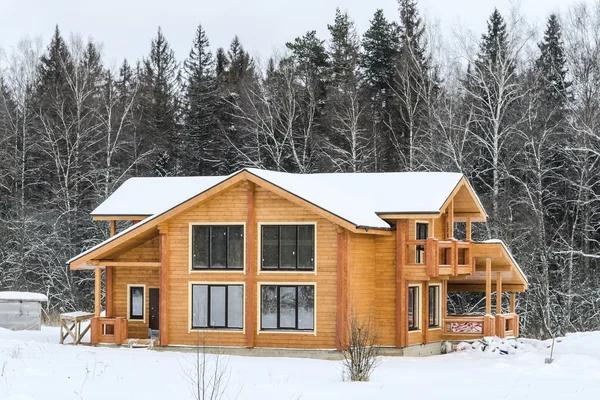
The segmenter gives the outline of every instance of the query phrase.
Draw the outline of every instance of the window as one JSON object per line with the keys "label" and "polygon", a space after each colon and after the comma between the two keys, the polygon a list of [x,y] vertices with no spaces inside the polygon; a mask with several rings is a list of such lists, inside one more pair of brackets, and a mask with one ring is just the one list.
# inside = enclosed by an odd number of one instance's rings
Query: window
{"label": "window", "polygon": [[409,330],[419,330],[419,299],[420,295],[418,286],[409,286],[408,291],[408,326]]}
{"label": "window", "polygon": [[192,225],[192,269],[196,270],[211,269],[236,269],[241,270],[244,266],[244,225]]}
{"label": "window", "polygon": [[144,298],[144,286],[137,286],[129,285],[129,320],[144,320],[145,299]]}
{"label": "window", "polygon": [[261,268],[264,270],[314,270],[314,257],[315,225],[263,225],[261,231],[262,259]]}
{"label": "window", "polygon": [[192,329],[213,329],[217,328],[224,329],[242,329],[243,325],[243,305],[244,297],[242,285],[214,285],[192,284]]}
{"label": "window", "polygon": [[314,286],[310,285],[294,286],[286,286],[266,285],[261,287],[261,330],[303,330],[310,331],[314,330]]}
{"label": "window", "polygon": [[439,317],[440,311],[440,286],[434,285],[436,286],[429,286],[429,292],[428,305],[429,309],[428,312],[429,328],[436,328],[440,326],[440,321]]}
{"label": "window", "polygon": [[[416,223],[416,240],[426,240],[428,237],[428,229],[429,223]],[[425,257],[425,247],[421,245],[417,245],[415,255],[416,260],[414,261],[418,264],[423,264]]]}

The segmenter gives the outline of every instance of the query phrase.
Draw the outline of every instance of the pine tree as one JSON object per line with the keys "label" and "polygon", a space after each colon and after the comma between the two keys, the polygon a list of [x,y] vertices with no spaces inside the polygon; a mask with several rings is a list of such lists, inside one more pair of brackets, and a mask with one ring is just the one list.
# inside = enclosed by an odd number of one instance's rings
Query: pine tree
{"label": "pine tree", "polygon": [[217,116],[217,109],[219,100],[214,61],[209,48],[209,41],[203,28],[200,24],[197,29],[192,48],[188,57],[184,64],[185,91],[184,98],[184,120],[185,126],[184,133],[186,148],[186,162],[184,166],[184,173],[192,175],[209,175],[216,172],[215,166],[218,162],[218,154],[220,143]]}
{"label": "pine tree", "polygon": [[374,15],[370,26],[363,36],[362,43],[363,51],[359,57],[359,63],[365,87],[372,96],[381,97],[381,94],[389,92],[389,87],[394,78],[395,64],[398,54],[399,43],[398,30],[398,26],[394,23],[387,20],[384,15],[382,10],[378,9]]}
{"label": "pine tree", "polygon": [[157,151],[155,173],[159,175],[174,175],[178,174],[180,155],[178,151],[179,139],[179,126],[178,122],[179,106],[178,98],[179,94],[179,68],[173,51],[159,27],[156,37],[152,40],[150,53],[143,63],[141,81],[142,86],[141,103],[143,109],[142,122],[142,130],[147,147]]}
{"label": "pine tree", "polygon": [[329,49],[329,55],[331,67],[331,78],[333,86],[342,86],[348,82],[355,80],[359,49],[360,46],[354,22],[350,18],[347,12],[343,13],[338,8],[336,11],[335,21],[333,25],[328,25],[328,29],[330,33],[331,37]]}
{"label": "pine tree", "polygon": [[563,115],[564,108],[568,101],[570,96],[569,90],[571,83],[567,77],[567,62],[562,37],[560,24],[556,14],[551,14],[548,20],[543,40],[538,45],[541,54],[536,61],[536,68],[538,73],[542,78],[541,87],[543,100],[552,105],[552,108],[559,112],[555,112],[554,119],[561,120]]}
{"label": "pine tree", "polygon": [[476,62],[475,63],[479,70],[488,74],[497,73],[499,68],[502,68],[502,64],[507,63],[509,58],[508,49],[508,34],[506,24],[500,12],[495,8],[487,22],[487,32],[482,35]]}

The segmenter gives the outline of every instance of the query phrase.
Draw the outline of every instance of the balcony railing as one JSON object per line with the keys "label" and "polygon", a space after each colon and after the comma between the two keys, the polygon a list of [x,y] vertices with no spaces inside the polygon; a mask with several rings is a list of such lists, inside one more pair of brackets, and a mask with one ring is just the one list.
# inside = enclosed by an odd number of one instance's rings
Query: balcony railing
{"label": "balcony railing", "polygon": [[414,252],[416,258],[417,247],[423,248],[424,259],[422,263],[415,263],[407,262],[411,266],[425,265],[428,275],[432,277],[445,276],[453,276],[475,274],[475,264],[472,259],[471,254],[471,242],[459,241],[455,239],[451,239],[442,241],[436,238],[431,237],[425,240],[414,240],[405,242],[405,251],[411,255],[411,249],[415,249]]}
{"label": "balcony railing", "polygon": [[93,317],[91,323],[91,343],[96,344],[100,343],[115,344],[121,345],[128,339],[128,326],[127,319],[120,317],[115,318]]}

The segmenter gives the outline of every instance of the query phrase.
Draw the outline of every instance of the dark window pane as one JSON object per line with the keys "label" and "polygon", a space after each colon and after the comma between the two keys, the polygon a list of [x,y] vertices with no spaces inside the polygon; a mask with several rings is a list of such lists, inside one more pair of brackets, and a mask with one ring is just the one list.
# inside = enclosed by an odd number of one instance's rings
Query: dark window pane
{"label": "dark window pane", "polygon": [[143,319],[144,301],[144,292],[143,287],[130,287],[130,317],[133,319]]}
{"label": "dark window pane", "polygon": [[297,266],[297,254],[296,256],[297,244],[296,238],[297,226],[280,226],[280,242],[281,260],[280,267],[283,269],[295,269]]}
{"label": "dark window pane", "polygon": [[225,268],[227,259],[227,227],[223,226],[212,226],[211,229],[211,249],[210,256],[211,268]]}
{"label": "dark window pane", "polygon": [[225,297],[226,288],[223,286],[211,286],[210,289],[210,327],[224,327],[225,325],[226,295]]}
{"label": "dark window pane", "polygon": [[416,235],[416,239],[419,240],[423,240],[427,239],[428,235],[428,224],[426,223],[417,223],[416,226],[417,230]]}
{"label": "dark window pane", "polygon": [[277,286],[262,286],[261,301],[261,327],[264,329],[277,329]]}
{"label": "dark window pane", "polygon": [[298,226],[298,269],[307,269],[311,270],[314,269],[314,226],[310,225],[303,226]]}
{"label": "dark window pane", "polygon": [[413,329],[416,328],[415,321],[414,322],[415,312],[415,287],[409,287],[408,294],[408,314],[409,329]]}
{"label": "dark window pane", "polygon": [[209,264],[209,226],[192,226],[192,268],[208,268]]}
{"label": "dark window pane", "polygon": [[434,327],[439,326],[439,309],[438,305],[439,299],[439,286],[433,286],[429,288],[429,326]]}
{"label": "dark window pane", "polygon": [[229,328],[242,328],[243,324],[243,286],[228,286],[228,319],[227,324]]}
{"label": "dark window pane", "polygon": [[310,330],[314,329],[314,286],[298,286],[298,329],[305,329]]}
{"label": "dark window pane", "polygon": [[280,287],[280,310],[279,314],[280,318],[280,327],[283,329],[292,329],[296,328],[296,287]]}
{"label": "dark window pane", "polygon": [[243,226],[229,226],[228,229],[228,268],[240,269],[243,268],[244,260],[244,245],[243,230]]}
{"label": "dark window pane", "polygon": [[208,287],[205,285],[192,285],[192,328],[203,328],[207,327],[208,317]]}
{"label": "dark window pane", "polygon": [[263,226],[262,229],[262,267],[266,269],[275,269],[279,267],[279,245],[278,241],[279,237],[279,230],[277,226]]}

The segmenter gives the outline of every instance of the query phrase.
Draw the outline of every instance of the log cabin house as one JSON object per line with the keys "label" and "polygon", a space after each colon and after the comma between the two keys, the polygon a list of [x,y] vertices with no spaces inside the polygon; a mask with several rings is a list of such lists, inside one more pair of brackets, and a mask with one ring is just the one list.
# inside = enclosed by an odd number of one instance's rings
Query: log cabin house
{"label": "log cabin house", "polygon": [[[515,312],[515,294],[527,290],[528,281],[502,241],[475,242],[471,238],[471,223],[485,223],[487,213],[463,174],[438,172],[294,174],[253,169],[244,169],[225,177],[130,178],[91,213],[94,220],[110,221],[110,238],[67,261],[72,270],[95,270],[95,316],[92,321],[92,343],[123,343],[131,338],[158,337],[161,346],[197,345],[199,331],[212,345],[250,348],[339,349],[346,343],[346,327],[350,312],[372,316],[377,326],[381,347],[399,348],[449,340],[471,340],[494,335],[502,337],[518,335],[519,318]],[[486,315],[448,315],[447,296],[452,291],[485,293]],[[510,292],[510,303],[502,305],[501,295],[492,310],[492,292]],[[117,234],[116,221],[131,221],[131,225]],[[102,280],[105,286],[105,315],[101,316]],[[462,224],[463,240],[456,240],[457,224]]]}

